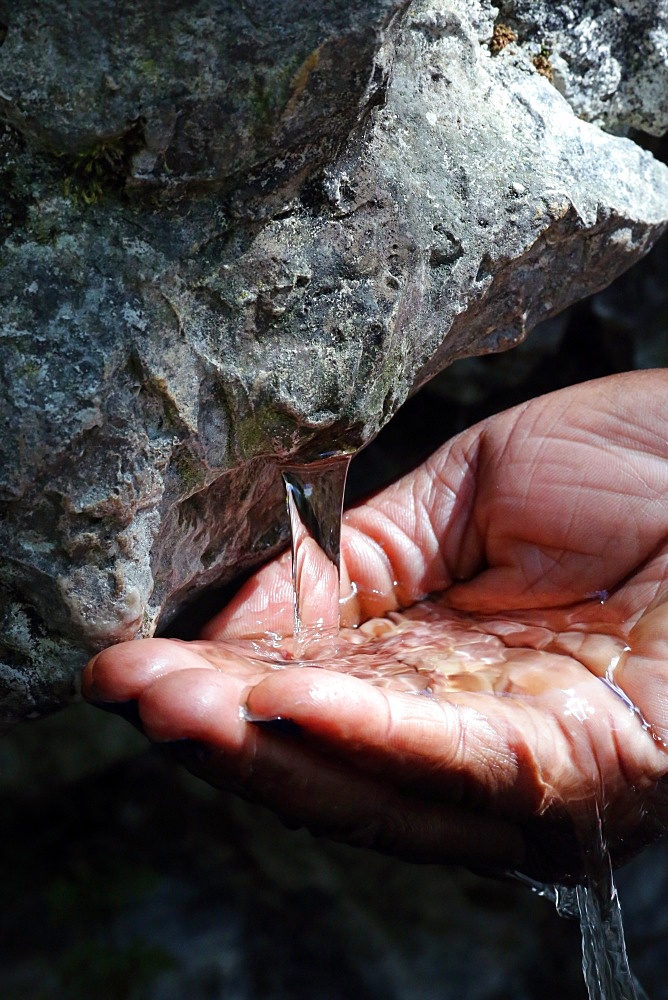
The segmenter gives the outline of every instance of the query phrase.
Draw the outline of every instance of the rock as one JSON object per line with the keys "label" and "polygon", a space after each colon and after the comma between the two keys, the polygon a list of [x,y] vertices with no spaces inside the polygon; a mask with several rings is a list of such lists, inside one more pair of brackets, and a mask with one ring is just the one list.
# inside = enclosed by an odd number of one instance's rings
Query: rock
{"label": "rock", "polygon": [[499,25],[505,25],[504,38],[510,43],[506,56],[529,63],[551,79],[555,86],[566,98],[577,115],[608,130],[625,135],[632,128],[658,137],[668,131],[668,6],[653,0],[633,0],[612,4],[590,3],[581,1],[554,3],[550,0],[502,0],[494,5],[499,8]]}
{"label": "rock", "polygon": [[[75,694],[77,673],[91,652],[118,640],[152,634],[202,590],[234,578],[281,545],[287,536],[276,459],[363,445],[415,389],[456,358],[503,349],[519,342],[532,326],[606,284],[647,251],[668,220],[668,170],[635,144],[583,121],[531,62],[491,45],[497,11],[487,0],[353,3],[196,3],[132,4],[118,25],[112,0],[101,4],[93,26],[86,4],[72,0],[67,4],[13,4],[0,61],[2,179],[2,427],[0,474],[4,664],[0,670],[4,724],[52,709]],[[36,67],[26,89],[25,65]]]}

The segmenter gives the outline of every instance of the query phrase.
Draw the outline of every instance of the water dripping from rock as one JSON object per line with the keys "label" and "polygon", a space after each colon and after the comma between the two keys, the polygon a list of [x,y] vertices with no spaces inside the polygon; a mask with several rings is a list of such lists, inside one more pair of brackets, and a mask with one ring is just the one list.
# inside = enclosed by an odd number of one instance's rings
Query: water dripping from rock
{"label": "water dripping from rock", "polygon": [[308,464],[284,465],[282,471],[291,530],[293,595],[294,603],[294,656],[301,660],[320,655],[336,648],[339,633],[340,573],[340,546],[343,503],[346,480],[351,454],[332,453]]}

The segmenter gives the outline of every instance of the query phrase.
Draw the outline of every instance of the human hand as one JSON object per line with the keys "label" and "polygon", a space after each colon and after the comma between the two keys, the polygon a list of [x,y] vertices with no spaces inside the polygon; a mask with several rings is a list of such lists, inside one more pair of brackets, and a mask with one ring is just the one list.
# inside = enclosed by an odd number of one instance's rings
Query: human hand
{"label": "human hand", "polygon": [[[289,556],[262,568],[194,643],[160,639],[120,644],[95,657],[85,673],[85,691],[93,701],[135,703],[142,728],[155,742],[175,741],[186,764],[207,780],[261,802],[292,824],[416,860],[465,863],[479,868],[522,871],[539,878],[565,881],[581,874],[576,829],[586,838],[597,805],[617,861],[660,833],[666,824],[662,779],[668,768],[668,424],[665,407],[668,373],[657,371],[617,376],[554,393],[490,419],[456,437],[415,472],[345,515],[342,546],[343,624],[367,623],[342,637],[358,644],[346,661],[278,668],[228,643],[269,631],[289,634],[293,623]],[[374,619],[416,605],[393,623]],[[418,604],[428,593],[441,595],[435,602]]]}

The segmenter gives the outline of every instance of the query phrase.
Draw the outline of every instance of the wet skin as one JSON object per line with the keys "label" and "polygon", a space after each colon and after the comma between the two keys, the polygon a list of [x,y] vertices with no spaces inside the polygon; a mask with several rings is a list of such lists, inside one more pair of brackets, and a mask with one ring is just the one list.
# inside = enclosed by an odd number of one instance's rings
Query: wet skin
{"label": "wet skin", "polygon": [[[568,881],[582,874],[577,833],[587,842],[597,802],[615,861],[620,862],[666,829],[668,814],[663,780],[668,761],[668,372],[654,371],[614,376],[554,393],[484,421],[452,440],[413,473],[345,515],[342,542],[343,619],[350,632],[344,631],[344,662],[331,655],[315,666],[277,666],[240,653],[230,640],[292,631],[291,567],[287,555],[262,568],[207,627],[200,642],[157,639],[124,643],[100,653],[85,670],[84,691],[91,700],[131,711],[151,741],[170,743],[189,768],[216,786],[229,788],[276,811],[289,824],[414,860],[461,863],[484,870],[520,870],[540,879]],[[388,624],[373,619],[414,605],[429,594],[440,595]],[[319,597],[317,559],[312,568],[314,615]]]}

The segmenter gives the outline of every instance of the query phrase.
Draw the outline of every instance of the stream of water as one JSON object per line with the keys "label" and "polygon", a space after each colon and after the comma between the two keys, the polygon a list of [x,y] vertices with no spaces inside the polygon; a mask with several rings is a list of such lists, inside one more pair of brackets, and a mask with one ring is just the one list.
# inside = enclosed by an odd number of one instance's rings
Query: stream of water
{"label": "stream of water", "polygon": [[582,946],[582,966],[584,979],[590,1000],[650,1000],[630,969],[625,942],[620,903],[614,881],[610,856],[605,841],[602,823],[597,809],[588,842],[581,830],[582,850],[586,874],[585,883],[572,887],[540,885],[521,878],[536,892],[553,902],[561,917],[579,920]]}
{"label": "stream of water", "polygon": [[596,876],[588,872],[587,883],[572,890],[576,897],[582,940],[582,956],[583,972],[590,1000],[648,1000],[647,995],[634,976],[629,966],[624,936],[621,910],[613,877],[609,854],[606,850],[600,858],[599,872]]}
{"label": "stream of water", "polygon": [[294,615],[294,651],[297,659],[310,659],[330,650],[338,642],[340,614],[340,552],[341,522],[345,487],[351,454],[333,453],[307,465],[287,465],[282,467],[291,532]]}
{"label": "stream of water", "polygon": [[[294,638],[289,660],[316,663],[327,655],[329,663],[374,683],[434,696],[460,691],[542,694],[530,660],[513,659],[522,645],[550,653],[555,633],[555,620],[517,621],[511,617],[495,619],[449,613],[446,626],[438,603],[423,602],[402,614],[372,621],[339,641],[340,563],[341,513],[350,455],[332,454],[308,465],[290,465],[282,468],[292,535],[294,606]],[[619,903],[598,806],[594,819],[579,831],[586,877],[584,883],[574,888],[532,886],[554,902],[560,914],[579,919],[582,938],[582,966],[590,1000],[649,1000],[629,969]],[[602,655],[615,664],[627,648],[623,634],[616,634],[601,611],[602,622],[588,623],[600,631]],[[566,630],[591,611],[591,600],[585,609],[570,609],[561,617],[560,626]],[[558,654],[566,651],[557,645]]]}
{"label": "stream of water", "polygon": [[577,904],[582,940],[583,973],[591,1000],[649,1000],[630,969],[626,949],[620,904],[613,876],[611,860],[607,847],[602,819],[597,807],[592,820],[590,835],[582,845],[582,851],[585,862],[586,882],[573,890]]}

